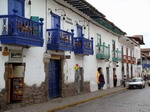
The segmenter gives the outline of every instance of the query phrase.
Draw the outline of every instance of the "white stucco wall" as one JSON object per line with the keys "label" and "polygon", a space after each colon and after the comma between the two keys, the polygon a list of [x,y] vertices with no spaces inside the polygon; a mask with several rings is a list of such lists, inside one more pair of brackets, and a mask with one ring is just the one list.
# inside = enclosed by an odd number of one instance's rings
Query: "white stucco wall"
{"label": "white stucco wall", "polygon": [[[115,35],[97,26],[91,22],[90,23],[91,19],[81,12],[74,8],[68,5],[65,5],[72,8],[72,10],[66,8],[58,4],[52,0],[32,0],[32,5],[30,6],[26,3],[29,1],[25,1],[25,16],[26,18],[30,18],[30,16],[38,16],[44,18],[43,34],[44,36],[44,46],[42,47],[32,47],[28,49],[26,48],[23,49],[23,53],[24,57],[23,58],[23,62],[26,63],[25,74],[25,83],[28,85],[34,85],[32,84],[40,85],[42,81],[46,80],[45,79],[45,76],[43,59],[45,51],[46,51],[47,39],[46,29],[50,29],[51,27],[51,17],[50,10],[54,13],[60,16],[61,16],[61,29],[70,31],[72,29],[74,29],[74,35],[76,38],[77,34],[76,22],[81,26],[85,25],[87,29],[83,29],[83,32],[86,38],[93,37],[94,37],[94,55],[85,56],[81,55],[76,55],[72,52],[70,53],[71,57],[71,59],[66,59],[64,60],[64,64],[63,71],[65,75],[64,79],[65,83],[73,83],[75,79],[75,72],[74,67],[77,63],[79,66],[84,68],[84,81],[90,81],[90,87],[91,91],[93,91],[97,90],[96,76],[97,68],[102,66],[105,79],[105,82],[107,82],[106,69],[106,67],[110,67],[109,72],[110,70],[109,76],[110,74],[109,80],[110,78],[110,87],[113,87],[113,67],[114,69],[116,67],[116,74],[118,79],[118,85],[120,85],[120,81],[122,76],[121,67],[121,62],[118,63],[119,67],[115,66],[115,63],[111,61],[113,60],[111,55],[109,63],[104,61],[105,60],[96,59],[96,51],[97,37],[97,33],[101,35],[101,40],[106,43],[106,45],[110,44],[110,54],[112,55],[112,44],[112,40],[115,40],[116,46],[120,51],[121,49],[120,45],[119,47],[118,37]],[[0,52],[0,64],[2,69],[0,71],[0,89],[4,88],[5,87],[4,76],[4,64],[9,61],[8,60],[8,56],[3,56]],[[63,20],[61,15],[65,13],[62,11],[57,11],[54,9],[63,9],[65,12],[67,17],[71,18],[72,20],[73,25],[67,23]],[[7,7],[6,9],[5,7],[0,9],[1,14],[2,13],[6,13],[7,11]],[[3,1],[5,0],[0,0],[0,6],[5,6],[1,4],[6,4],[8,3]],[[10,49],[22,49],[21,47],[15,47],[9,46]],[[104,89],[106,89],[108,84],[104,84]],[[87,21],[84,24],[83,20]],[[77,13],[73,12],[76,11]],[[82,15],[83,17],[80,16]]]}

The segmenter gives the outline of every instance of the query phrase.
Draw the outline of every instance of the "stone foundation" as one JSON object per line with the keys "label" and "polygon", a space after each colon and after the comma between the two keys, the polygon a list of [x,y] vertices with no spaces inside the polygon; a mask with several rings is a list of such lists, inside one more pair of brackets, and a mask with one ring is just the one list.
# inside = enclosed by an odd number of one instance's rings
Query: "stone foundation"
{"label": "stone foundation", "polygon": [[47,93],[47,85],[46,83],[42,83],[41,86],[37,87],[36,85],[30,86],[25,85],[24,90],[24,94],[23,98],[24,97],[22,102],[18,103],[7,103],[7,92],[5,91],[0,92],[0,112],[3,112],[4,110],[8,110],[17,108],[29,105],[34,104],[45,102],[48,100],[47,95],[48,91]]}
{"label": "stone foundation", "polygon": [[[30,86],[25,85],[24,90],[24,98],[22,102],[18,103],[14,103],[8,104],[7,101],[7,97],[6,97],[7,95],[6,92],[7,94],[6,90],[4,90],[1,92],[0,93],[0,112],[3,112],[4,110],[8,110],[21,107],[26,106],[33,104],[41,103],[44,102],[48,101],[48,87],[47,83],[42,82],[44,83],[40,84],[42,85],[38,87],[36,85]],[[76,89],[76,85],[75,83],[65,84],[61,84],[63,85],[62,88],[62,97],[68,97],[73,96],[79,94],[87,93],[90,92],[90,83],[88,82],[84,82],[83,85],[83,87],[80,93],[77,93]]]}
{"label": "stone foundation", "polygon": [[88,82],[84,82],[83,85],[83,87],[80,93],[77,93],[76,88],[76,84],[74,83],[67,84],[63,84],[63,86],[62,89],[63,87],[62,92],[62,97],[67,97],[74,96],[78,94],[89,93],[90,91],[90,83]]}
{"label": "stone foundation", "polygon": [[[23,97],[24,97],[22,102],[18,103],[12,103],[8,104],[7,101],[7,90],[5,89],[0,92],[0,112],[3,112],[4,110],[8,110],[21,107],[30,105],[40,103],[45,102],[49,100],[48,97],[48,63],[45,63],[45,73],[46,73],[45,77],[45,81],[41,83],[41,84],[38,88],[36,85],[30,86],[25,85],[24,88],[24,93]],[[74,96],[78,94],[88,93],[90,92],[90,82],[86,81],[88,82],[84,82],[82,83],[82,87],[80,91],[80,92],[81,93],[77,92],[77,86],[79,86],[78,84],[74,82],[75,83],[65,84],[64,82],[64,78],[65,74],[60,74],[62,75],[61,78],[61,96],[62,98],[67,97]],[[63,62],[62,65],[63,67]]]}
{"label": "stone foundation", "polygon": [[28,86],[25,86],[24,91],[24,98],[22,102],[21,101],[22,106],[30,105],[33,104],[40,103],[44,102],[48,100],[47,97],[47,92],[48,94],[47,89],[47,84],[46,83],[42,83],[40,87],[35,86],[37,85],[30,86],[32,87]]}

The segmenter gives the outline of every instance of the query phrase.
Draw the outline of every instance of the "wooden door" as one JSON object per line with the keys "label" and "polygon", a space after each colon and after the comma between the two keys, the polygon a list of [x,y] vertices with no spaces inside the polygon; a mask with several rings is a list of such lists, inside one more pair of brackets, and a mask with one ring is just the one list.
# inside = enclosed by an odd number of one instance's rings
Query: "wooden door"
{"label": "wooden door", "polygon": [[61,96],[60,95],[60,61],[58,60],[50,60],[49,67],[49,72],[48,76],[49,80],[48,82],[49,90],[49,98],[53,98]]}

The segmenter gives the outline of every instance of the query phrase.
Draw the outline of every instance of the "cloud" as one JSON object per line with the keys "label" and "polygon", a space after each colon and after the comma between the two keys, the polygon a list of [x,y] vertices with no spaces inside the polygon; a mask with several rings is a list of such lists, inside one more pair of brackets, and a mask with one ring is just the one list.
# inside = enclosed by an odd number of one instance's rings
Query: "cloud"
{"label": "cloud", "polygon": [[129,35],[131,36],[136,34],[140,34],[143,35],[144,39],[145,43],[146,41],[146,46],[148,46],[150,41],[150,22],[149,10],[150,12],[150,0],[85,0],[87,1],[100,11],[102,13],[107,16],[105,17],[112,22],[121,29]]}

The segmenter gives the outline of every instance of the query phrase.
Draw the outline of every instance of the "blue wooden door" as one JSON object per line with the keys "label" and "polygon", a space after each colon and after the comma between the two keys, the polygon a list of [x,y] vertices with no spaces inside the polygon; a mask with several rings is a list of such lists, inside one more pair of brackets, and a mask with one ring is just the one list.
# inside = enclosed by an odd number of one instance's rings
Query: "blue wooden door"
{"label": "blue wooden door", "polygon": [[60,61],[58,60],[50,60],[49,67],[49,74],[47,75],[49,75],[48,79],[49,77],[49,83],[48,81],[49,85],[49,98],[53,98],[61,96],[60,95]]}
{"label": "blue wooden door", "polygon": [[52,14],[52,26],[50,27],[55,28],[61,29],[60,28],[60,16],[56,15],[57,14]]}
{"label": "blue wooden door", "polygon": [[13,9],[16,9],[17,11],[17,15],[25,17],[24,16],[24,6],[25,0],[8,0],[8,14],[14,14]]}
{"label": "blue wooden door", "polygon": [[82,37],[82,26],[78,25],[77,26],[77,35],[78,37]]}

